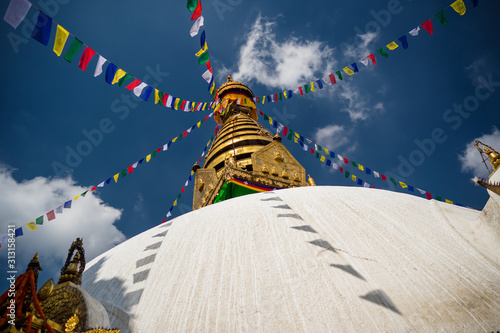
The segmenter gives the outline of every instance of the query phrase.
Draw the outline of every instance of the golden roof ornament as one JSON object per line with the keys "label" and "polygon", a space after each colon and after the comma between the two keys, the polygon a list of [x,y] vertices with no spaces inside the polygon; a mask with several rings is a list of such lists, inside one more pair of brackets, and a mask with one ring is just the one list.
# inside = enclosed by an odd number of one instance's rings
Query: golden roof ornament
{"label": "golden roof ornament", "polygon": [[[85,258],[85,251],[83,247],[83,241],[81,238],[77,238],[71,245],[70,249],[68,251],[68,255],[65,264],[61,270],[61,274],[59,279],[58,284],[66,282],[73,282],[74,284],[81,285],[81,278],[86,265]],[[72,257],[75,250],[77,252],[72,259]]]}
{"label": "golden roof ornament", "polygon": [[308,182],[310,186],[316,186],[316,184],[313,178],[309,175],[308,176]]}
{"label": "golden roof ornament", "polygon": [[[478,140],[476,140],[474,144],[474,145],[478,150],[483,158],[483,162],[489,171],[489,170],[485,162],[486,158],[485,159],[484,154],[489,160],[490,164],[495,172],[500,166],[500,153],[499,153],[494,149]],[[481,145],[482,147],[479,146]]]}
{"label": "golden roof ornament", "polygon": [[75,314],[72,317],[71,316],[65,324],[65,332],[73,332],[79,322],[79,319],[75,312]]}

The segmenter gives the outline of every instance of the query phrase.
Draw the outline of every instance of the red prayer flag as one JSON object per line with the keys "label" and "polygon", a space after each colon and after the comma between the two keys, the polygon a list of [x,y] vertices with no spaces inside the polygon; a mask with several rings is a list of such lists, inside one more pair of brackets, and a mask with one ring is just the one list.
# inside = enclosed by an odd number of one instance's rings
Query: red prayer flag
{"label": "red prayer flag", "polygon": [[202,160],[201,156],[198,161],[198,163],[201,163],[201,158]]}
{"label": "red prayer flag", "polygon": [[165,223],[166,222],[166,218],[165,217],[161,223]]}
{"label": "red prayer flag", "polygon": [[304,95],[303,94],[302,86],[300,87],[299,88],[300,95]]}
{"label": "red prayer flag", "polygon": [[329,75],[332,85],[336,83],[336,79],[334,75],[335,74],[331,74]]}
{"label": "red prayer flag", "polygon": [[260,109],[259,111],[260,115],[263,116],[264,116],[264,114]]}
{"label": "red prayer flag", "polygon": [[184,193],[185,191],[185,187],[183,187],[181,191],[181,193]]}
{"label": "red prayer flag", "polygon": [[283,132],[283,136],[287,136],[288,132],[288,129],[285,125]]}
{"label": "red prayer flag", "polygon": [[349,164],[349,160],[348,159],[344,157],[343,159],[345,164]]}
{"label": "red prayer flag", "polygon": [[188,136],[187,135],[187,131],[188,130],[184,131],[183,136],[184,137]]}
{"label": "red prayer flag", "polygon": [[92,191],[96,190],[97,186],[95,186],[89,191],[93,192]]}
{"label": "red prayer flag", "polygon": [[168,94],[164,94],[162,98],[162,103],[165,107],[166,105],[166,103],[169,96]]}
{"label": "red prayer flag", "polygon": [[180,109],[183,110],[184,110],[184,109],[186,102],[187,101],[183,100],[180,106]]}
{"label": "red prayer flag", "polygon": [[381,176],[382,180],[387,181],[387,176],[386,176],[382,174]]}
{"label": "red prayer flag", "polygon": [[367,57],[372,60],[373,65],[376,65],[375,55],[373,53],[367,56]]}
{"label": "red prayer flag", "polygon": [[210,116],[206,116],[204,119],[204,121],[207,121],[209,117]]}
{"label": "red prayer flag", "polygon": [[127,173],[131,173],[135,171],[134,170],[133,165],[132,165],[128,167],[127,172]]}
{"label": "red prayer flag", "polygon": [[314,154],[315,152],[311,147],[310,150],[311,154]]}
{"label": "red prayer flag", "polygon": [[278,99],[278,94],[275,94],[274,98],[274,102],[275,100],[277,103]]}
{"label": "red prayer flag", "polygon": [[431,36],[433,33],[433,25],[431,21],[429,20],[428,20],[421,24],[421,25]]}
{"label": "red prayer flag", "polygon": [[138,86],[141,82],[139,79],[134,79],[134,81],[127,86],[126,89],[131,90],[132,90]]}
{"label": "red prayer flag", "polygon": [[52,210],[46,214],[47,216],[48,221],[54,220],[56,218],[54,210]]}
{"label": "red prayer flag", "polygon": [[80,70],[81,68],[84,72],[85,71],[88,64],[96,52],[89,47],[86,47],[81,57],[79,64]]}
{"label": "red prayer flag", "polygon": [[213,73],[212,67],[211,66],[210,61],[209,59],[206,63],[206,65],[207,69],[211,72],[209,73]]}
{"label": "red prayer flag", "polygon": [[161,147],[157,149],[156,152],[159,153],[162,151],[163,147]]}
{"label": "red prayer flag", "polygon": [[428,192],[426,192],[426,196],[430,201],[432,198],[432,194]]}
{"label": "red prayer flag", "polygon": [[339,169],[342,174],[344,170],[343,168],[339,166]]}
{"label": "red prayer flag", "polygon": [[191,20],[196,20],[200,17],[202,13],[201,0],[199,0],[197,5],[192,15]]}

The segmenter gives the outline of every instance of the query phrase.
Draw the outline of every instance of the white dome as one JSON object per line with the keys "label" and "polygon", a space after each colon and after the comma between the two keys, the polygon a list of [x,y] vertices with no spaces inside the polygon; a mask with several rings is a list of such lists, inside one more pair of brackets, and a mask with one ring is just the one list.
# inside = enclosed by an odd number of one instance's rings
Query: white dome
{"label": "white dome", "polygon": [[239,197],[191,212],[130,239],[91,261],[83,276],[83,288],[104,305],[109,314],[111,324],[125,332],[241,332],[308,331],[312,332],[355,331],[497,331],[500,327],[500,243],[484,244],[488,231],[487,226],[477,225],[472,228],[481,212],[413,196],[381,190],[347,187],[302,187]]}

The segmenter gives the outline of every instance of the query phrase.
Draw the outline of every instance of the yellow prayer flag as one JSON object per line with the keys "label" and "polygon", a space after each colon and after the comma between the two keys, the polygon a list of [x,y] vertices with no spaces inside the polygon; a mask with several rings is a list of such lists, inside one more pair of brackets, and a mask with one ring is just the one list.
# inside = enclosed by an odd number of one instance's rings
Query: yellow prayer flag
{"label": "yellow prayer flag", "polygon": [[403,189],[408,187],[407,184],[404,183],[400,181],[401,182],[399,182],[401,186]]}
{"label": "yellow prayer flag", "polygon": [[150,154],[146,156],[146,162],[149,162],[151,159],[151,154]]}
{"label": "yellow prayer flag", "polygon": [[173,204],[174,207],[177,206],[177,199],[176,199]]}
{"label": "yellow prayer flag", "polygon": [[118,69],[116,73],[112,82],[112,84],[118,83],[117,82],[126,75],[126,72],[124,70],[120,69]]}
{"label": "yellow prayer flag", "polygon": [[120,174],[118,173],[113,176],[113,177],[115,181],[116,184],[118,180]]}
{"label": "yellow prayer flag", "polygon": [[192,106],[191,110],[195,110],[196,106],[196,102],[192,102]]}
{"label": "yellow prayer flag", "polygon": [[196,57],[200,57],[207,49],[208,47],[206,41],[204,45],[196,54],[195,53]]}
{"label": "yellow prayer flag", "polygon": [[466,7],[463,1],[464,0],[458,0],[451,4],[451,6],[458,14],[463,15],[464,15],[466,11]]}
{"label": "yellow prayer flag", "polygon": [[206,146],[208,147],[210,145],[211,141],[210,139],[209,141],[208,141]]}
{"label": "yellow prayer flag", "polygon": [[62,27],[63,26],[58,25],[55,39],[54,44],[53,51],[59,56],[61,55],[62,51],[67,40],[69,35],[69,32]]}
{"label": "yellow prayer flag", "polygon": [[323,149],[328,156],[330,154],[327,148],[323,148]]}
{"label": "yellow prayer flag", "polygon": [[160,100],[159,93],[158,89],[155,88],[155,103],[156,105],[159,101]]}
{"label": "yellow prayer flag", "polygon": [[344,72],[348,74],[349,75],[353,75],[354,73],[354,71],[353,71],[346,66],[347,67],[343,68]]}
{"label": "yellow prayer flag", "polygon": [[326,159],[325,156],[322,155],[320,159],[321,162],[325,162]]}
{"label": "yellow prayer flag", "polygon": [[296,132],[295,131],[295,136],[298,138],[300,138],[300,135]]}
{"label": "yellow prayer flag", "polygon": [[29,230],[33,231],[38,229],[38,228],[35,222],[33,221],[32,221],[27,224],[25,225],[27,226]]}
{"label": "yellow prayer flag", "polygon": [[386,45],[389,50],[394,50],[399,47],[399,45],[393,41],[394,42],[389,43],[391,44]]}
{"label": "yellow prayer flag", "polygon": [[194,175],[194,171],[192,169],[191,174],[192,175]]}
{"label": "yellow prayer flag", "polygon": [[174,109],[177,110],[178,110],[179,102],[180,104],[180,99],[178,98],[176,98],[174,104]]}
{"label": "yellow prayer flag", "polygon": [[445,199],[445,202],[450,204],[454,204],[453,203],[451,200]]}
{"label": "yellow prayer flag", "polygon": [[201,121],[197,123],[197,128],[200,128],[201,124]]}
{"label": "yellow prayer flag", "polygon": [[288,98],[287,93],[287,91],[285,91],[284,90],[283,95],[286,100]]}
{"label": "yellow prayer flag", "polygon": [[175,143],[178,138],[179,137],[175,137],[175,138],[171,140],[173,144],[174,143]]}
{"label": "yellow prayer flag", "polygon": [[262,99],[262,104],[265,104],[266,98],[266,97],[265,95]]}
{"label": "yellow prayer flag", "polygon": [[272,125],[273,125],[273,120],[270,116],[269,118],[269,124]]}
{"label": "yellow prayer flag", "polygon": [[311,91],[315,91],[314,82],[310,82],[311,90]]}
{"label": "yellow prayer flag", "polygon": [[355,181],[356,181],[356,176],[354,175],[352,175],[352,180]]}
{"label": "yellow prayer flag", "polygon": [[364,167],[360,164],[358,164],[358,166],[359,170],[364,171]]}
{"label": "yellow prayer flag", "polygon": [[77,201],[79,199],[80,195],[76,195],[78,196],[74,197],[73,201]]}
{"label": "yellow prayer flag", "polygon": [[298,143],[298,141],[297,137],[294,137],[294,142],[297,143]]}

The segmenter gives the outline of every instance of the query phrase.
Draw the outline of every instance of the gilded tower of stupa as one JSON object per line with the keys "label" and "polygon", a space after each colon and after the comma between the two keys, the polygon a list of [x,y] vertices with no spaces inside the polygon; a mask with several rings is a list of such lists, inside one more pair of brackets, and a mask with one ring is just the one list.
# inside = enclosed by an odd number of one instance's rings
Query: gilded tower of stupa
{"label": "gilded tower of stupa", "polygon": [[195,187],[193,198],[193,210],[231,198],[251,193],[286,188],[305,186],[314,184],[313,178],[306,179],[306,171],[281,142],[281,138],[278,133],[274,136],[257,122],[257,110],[253,100],[254,95],[250,88],[239,82],[233,81],[229,75],[226,83],[219,88],[218,93],[220,105],[215,114],[215,120],[221,127],[206,157],[203,169],[197,164],[192,168],[196,173]]}

